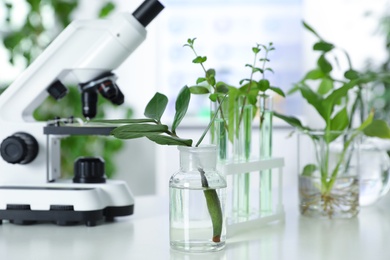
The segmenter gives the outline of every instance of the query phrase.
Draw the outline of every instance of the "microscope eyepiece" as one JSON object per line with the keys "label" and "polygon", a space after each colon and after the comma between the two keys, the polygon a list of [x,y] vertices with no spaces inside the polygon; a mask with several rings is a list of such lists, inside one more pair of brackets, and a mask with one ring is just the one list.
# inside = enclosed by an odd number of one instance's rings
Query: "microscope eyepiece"
{"label": "microscope eyepiece", "polygon": [[164,9],[164,7],[159,1],[155,0],[146,0],[133,12],[133,16],[145,27]]}

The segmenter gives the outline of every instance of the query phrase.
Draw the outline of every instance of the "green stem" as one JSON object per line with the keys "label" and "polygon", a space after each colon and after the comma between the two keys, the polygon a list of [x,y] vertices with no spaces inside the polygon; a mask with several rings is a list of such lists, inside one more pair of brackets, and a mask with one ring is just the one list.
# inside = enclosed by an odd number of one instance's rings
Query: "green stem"
{"label": "green stem", "polygon": [[213,227],[213,234],[212,241],[217,243],[221,241],[223,218],[222,210],[219,198],[217,193],[215,189],[210,189],[208,183],[204,170],[201,168],[197,168],[200,173],[201,177],[202,187],[205,188],[204,193],[206,200],[207,206],[211,219]]}
{"label": "green stem", "polygon": [[346,141],[344,145],[343,150],[339,159],[336,166],[333,171],[330,179],[328,183],[327,184],[327,188],[326,193],[329,193],[333,186],[338,174],[339,169],[344,158],[346,154],[347,150],[349,146],[352,142],[355,137],[359,134],[359,132],[355,132],[350,138],[350,139]]}

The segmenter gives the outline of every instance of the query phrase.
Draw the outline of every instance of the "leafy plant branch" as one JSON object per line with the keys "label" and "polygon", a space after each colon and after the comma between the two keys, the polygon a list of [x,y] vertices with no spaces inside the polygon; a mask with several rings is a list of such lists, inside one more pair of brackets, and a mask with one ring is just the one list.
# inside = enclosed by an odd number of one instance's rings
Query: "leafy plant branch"
{"label": "leafy plant branch", "polygon": [[[324,121],[324,139],[326,147],[324,163],[320,168],[321,180],[326,193],[330,192],[338,174],[341,163],[345,160],[346,152],[355,138],[360,134],[373,137],[390,138],[390,129],[386,122],[382,120],[375,120],[373,111],[364,117],[364,101],[362,98],[362,90],[364,85],[371,83],[384,76],[380,74],[366,74],[353,69],[352,63],[350,57],[346,51],[342,50],[348,62],[348,68],[344,73],[344,79],[338,80],[332,77],[333,65],[325,58],[336,49],[335,45],[326,41],[310,26],[303,21],[303,25],[308,31],[317,36],[318,40],[313,46],[313,50],[321,53],[317,61],[317,67],[306,73],[302,80],[295,84],[289,94],[299,92],[303,98],[308,104],[312,106]],[[340,155],[338,162],[333,170],[328,169],[329,162],[330,144],[347,131],[352,131],[352,134],[343,141],[343,149]],[[274,111],[274,115],[308,135],[312,139],[314,143],[318,141],[316,135],[312,132],[316,130],[303,125],[297,117],[282,115]],[[360,124],[357,128],[353,128],[353,116],[359,108],[361,111],[360,120]],[[308,164],[303,170],[302,176],[310,176],[317,168]],[[318,87],[316,91],[311,87],[315,82],[319,82]],[[356,96],[351,95],[351,91],[356,91]],[[349,164],[350,158],[347,158],[347,165]],[[351,107],[348,102],[352,102]]]}
{"label": "leafy plant branch", "polygon": [[[234,136],[234,130],[242,121],[244,114],[244,109],[247,104],[253,106],[254,110],[253,116],[255,115],[256,111],[257,98],[259,94],[265,95],[266,91],[270,90],[284,97],[286,95],[279,87],[271,86],[269,81],[265,76],[265,71],[274,72],[271,68],[267,66],[269,59],[269,53],[275,49],[272,42],[267,45],[260,44],[256,44],[252,49],[254,56],[253,64],[246,64],[245,66],[251,68],[250,77],[239,81],[239,88],[221,81],[216,81],[216,73],[215,69],[206,69],[205,64],[207,60],[207,56],[199,56],[195,49],[194,45],[196,38],[187,39],[187,43],[183,45],[190,48],[196,56],[192,62],[196,64],[200,64],[205,74],[203,77],[199,77],[196,81],[196,85],[190,87],[191,94],[209,94],[209,99],[213,102],[221,102],[221,96],[228,95],[228,115],[225,115],[226,111],[221,110],[221,115],[225,128],[228,133],[229,139],[232,143]],[[237,101],[239,97],[243,97],[243,103],[239,113],[238,120],[234,120]],[[264,56],[258,59],[258,55],[263,49],[265,53]],[[259,80],[253,79],[258,72],[261,76]],[[256,64],[260,61],[262,66],[257,68]]]}
{"label": "leafy plant branch", "polygon": [[[175,105],[175,114],[170,129],[167,124],[163,124],[161,119],[166,109],[168,102],[168,98],[163,94],[157,92],[147,104],[144,113],[146,118],[140,119],[99,120],[100,123],[117,124],[124,124],[112,130],[111,134],[118,139],[132,139],[144,137],[160,145],[164,145],[187,146],[191,147],[193,143],[193,139],[185,139],[178,136],[176,131],[186,114],[189,106],[191,94],[188,87],[184,86],[180,91],[177,97]],[[203,168],[199,166],[198,170],[201,178],[201,184],[204,189],[204,195],[213,226],[213,235],[212,240],[219,243],[222,231],[223,217],[222,210],[218,194],[214,188],[209,187]],[[195,146],[196,148],[200,145],[211,126],[216,116],[214,116],[202,134]],[[221,101],[221,105],[226,98],[226,94]],[[219,105],[218,110],[221,109]]]}

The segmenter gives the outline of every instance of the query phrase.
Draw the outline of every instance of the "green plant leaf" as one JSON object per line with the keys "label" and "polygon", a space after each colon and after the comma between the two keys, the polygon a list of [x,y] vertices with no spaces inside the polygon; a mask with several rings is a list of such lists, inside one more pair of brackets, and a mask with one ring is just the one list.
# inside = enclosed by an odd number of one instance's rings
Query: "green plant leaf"
{"label": "green plant leaf", "polygon": [[165,135],[157,134],[153,134],[151,135],[147,135],[146,137],[150,140],[160,145],[166,145],[185,146],[192,146],[192,142],[194,142],[190,139],[183,139],[169,136]]}
{"label": "green plant leaf", "polygon": [[258,52],[259,54],[260,50],[258,47],[253,47],[252,49],[253,53],[257,54]]}
{"label": "green plant leaf", "polygon": [[209,95],[209,99],[213,102],[216,102],[218,97],[218,93],[213,93]]}
{"label": "green plant leaf", "polygon": [[108,16],[115,8],[115,4],[111,2],[109,2],[105,4],[101,9],[99,13],[99,18],[104,18]]}
{"label": "green plant leaf", "polygon": [[190,101],[191,94],[190,89],[186,86],[184,86],[179,93],[177,99],[176,98],[175,108],[176,112],[175,113],[173,122],[172,127],[172,132],[175,132],[178,126],[181,122],[187,112]]}
{"label": "green plant leaf", "polygon": [[325,75],[322,71],[318,69],[315,69],[310,71],[305,75],[304,79],[316,80],[324,77]]}
{"label": "green plant leaf", "polygon": [[331,119],[330,124],[330,130],[335,131],[341,131],[345,130],[349,123],[349,118],[348,113],[346,108],[343,108]]}
{"label": "green plant leaf", "polygon": [[230,87],[229,90],[228,100],[224,100],[228,102],[228,137],[229,141],[233,143],[234,138],[235,122],[236,109],[237,102],[237,98],[240,93],[238,89],[234,87]]}
{"label": "green plant leaf", "polygon": [[269,89],[273,91],[283,97],[285,97],[285,94],[282,89],[278,88],[279,87],[270,86]]}
{"label": "green plant leaf", "polygon": [[141,124],[129,124],[131,125],[126,125],[118,127],[111,131],[111,135],[119,139],[133,139],[143,137],[149,134],[156,134],[164,132],[168,130],[168,127],[165,125],[161,125]]}
{"label": "green plant leaf", "polygon": [[352,69],[349,69],[351,70],[347,70],[344,74],[344,77],[347,79],[351,80],[358,79],[359,77],[359,73],[356,71]]}
{"label": "green plant leaf", "polygon": [[218,82],[216,85],[216,90],[218,93],[222,93],[225,94],[229,92],[229,88],[226,84],[222,82]]}
{"label": "green plant leaf", "polygon": [[326,94],[333,89],[333,81],[331,79],[327,78],[323,78],[318,88],[317,93],[321,95],[325,95]]}
{"label": "green plant leaf", "polygon": [[153,119],[95,119],[90,121],[93,123],[100,123],[125,124],[129,124],[146,123],[152,123],[156,121]]}
{"label": "green plant leaf", "polygon": [[208,69],[206,72],[206,76],[207,78],[210,77],[215,77],[216,73],[215,69]]}
{"label": "green plant leaf", "polygon": [[298,84],[294,84],[294,85],[289,91],[288,89],[287,95],[291,95],[295,93],[300,90],[299,87],[299,82]]}
{"label": "green plant leaf", "polygon": [[309,164],[305,166],[301,175],[304,176],[311,177],[312,175],[318,168],[315,164]]}
{"label": "green plant leaf", "polygon": [[346,83],[341,87],[335,90],[326,97],[322,105],[323,107],[324,112],[326,112],[324,119],[329,118],[332,113],[335,106],[335,105],[339,104],[340,100],[345,97],[347,97],[349,90],[354,87],[358,84],[358,80],[354,80],[347,83]]}
{"label": "green plant leaf", "polygon": [[192,86],[189,88],[191,93],[194,94],[206,94],[210,93],[209,89],[207,87],[201,86]]}
{"label": "green plant leaf", "polygon": [[196,80],[196,84],[199,84],[206,81],[207,79],[203,77],[200,77]]}
{"label": "green plant leaf", "polygon": [[157,120],[159,123],[168,103],[168,98],[164,95],[160,93],[157,92],[149,102],[146,107],[144,113],[144,114],[147,118],[151,118]]}
{"label": "green plant leaf", "polygon": [[260,91],[264,92],[270,88],[270,82],[266,79],[261,79],[258,83],[258,87]]}
{"label": "green plant leaf", "polygon": [[200,56],[197,56],[192,62],[197,64],[201,63],[205,63],[203,62],[207,61],[207,57],[203,56],[204,57]]}
{"label": "green plant leaf", "polygon": [[376,137],[384,139],[390,139],[390,130],[389,126],[386,121],[382,120],[374,120],[363,130],[365,135],[368,136],[372,137]]}
{"label": "green plant leaf", "polygon": [[303,21],[302,23],[303,23],[304,28],[311,32],[320,39],[322,38],[319,36],[319,35],[310,25]]}
{"label": "green plant leaf", "polygon": [[322,41],[320,41],[316,43],[313,46],[313,50],[325,52],[327,52],[331,51],[334,47],[334,45],[330,43]]}
{"label": "green plant leaf", "polygon": [[279,113],[275,111],[274,110],[273,115],[281,119],[290,125],[298,129],[303,131],[304,130],[309,130],[311,129],[307,127],[302,125],[301,121],[297,118],[293,116],[287,116]]}
{"label": "green plant leaf", "polygon": [[327,74],[332,71],[333,68],[330,62],[326,59],[324,54],[322,55],[321,55],[317,62],[317,64],[323,73]]}
{"label": "green plant leaf", "polygon": [[145,124],[129,124],[127,125],[119,126],[111,131],[112,134],[122,133],[129,132],[138,133],[157,132],[164,132],[168,130],[168,126],[167,125]]}
{"label": "green plant leaf", "polygon": [[324,101],[322,97],[311,89],[310,87],[305,84],[301,84],[299,85],[299,89],[301,92],[302,96],[306,99],[308,103],[312,105],[322,117],[325,121],[330,117],[330,110],[326,107],[323,104]]}

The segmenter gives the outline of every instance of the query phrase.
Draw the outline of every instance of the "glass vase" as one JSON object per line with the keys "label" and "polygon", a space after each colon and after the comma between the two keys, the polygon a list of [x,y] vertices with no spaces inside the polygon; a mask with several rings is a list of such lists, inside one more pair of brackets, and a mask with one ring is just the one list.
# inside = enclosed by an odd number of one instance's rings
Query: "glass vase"
{"label": "glass vase", "polygon": [[307,131],[299,135],[298,142],[298,168],[299,180],[298,185],[299,191],[300,211],[302,215],[311,217],[324,218],[350,218],[356,216],[359,211],[359,150],[360,136],[355,132],[337,132],[333,131],[323,132],[324,131],[312,132]]}
{"label": "glass vase", "polygon": [[360,147],[360,191],[359,200],[360,206],[368,206],[373,204],[376,202],[389,192],[390,186],[390,159],[388,154],[389,146],[389,142],[384,141],[383,139],[375,138],[364,138]]}
{"label": "glass vase", "polygon": [[170,244],[172,249],[188,252],[209,252],[221,250],[225,247],[226,235],[225,205],[226,197],[226,179],[216,170],[217,156],[217,148],[213,145],[208,146],[194,147],[187,147],[179,146],[180,156],[180,170],[171,177],[169,182],[170,190]]}
{"label": "glass vase", "polygon": [[[262,94],[258,96],[259,130],[259,150],[259,159],[270,159],[272,156],[272,121],[273,117],[272,98],[268,95]],[[264,215],[272,212],[272,169],[260,171],[260,206],[259,206],[261,214]]]}

